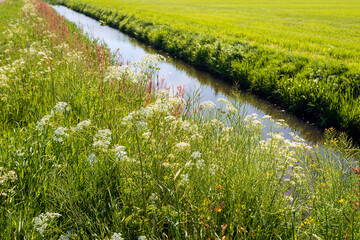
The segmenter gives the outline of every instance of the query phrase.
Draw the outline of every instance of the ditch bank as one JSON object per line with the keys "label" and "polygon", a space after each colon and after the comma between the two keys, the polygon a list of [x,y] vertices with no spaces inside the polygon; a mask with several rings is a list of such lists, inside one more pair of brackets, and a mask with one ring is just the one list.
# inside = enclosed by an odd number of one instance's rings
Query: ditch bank
{"label": "ditch bank", "polygon": [[340,130],[344,130],[350,135],[357,139],[360,134],[360,75],[357,69],[336,61],[311,58],[300,55],[294,55],[250,44],[245,41],[227,42],[207,36],[173,29],[168,25],[160,25],[153,21],[137,18],[134,14],[129,15],[116,11],[78,1],[50,0],[52,4],[64,5],[76,11],[98,20],[158,49],[162,50],[195,66],[221,76],[226,81],[234,83],[242,89],[246,89],[266,98],[271,102],[279,104],[304,119],[310,119],[323,128],[334,127]]}

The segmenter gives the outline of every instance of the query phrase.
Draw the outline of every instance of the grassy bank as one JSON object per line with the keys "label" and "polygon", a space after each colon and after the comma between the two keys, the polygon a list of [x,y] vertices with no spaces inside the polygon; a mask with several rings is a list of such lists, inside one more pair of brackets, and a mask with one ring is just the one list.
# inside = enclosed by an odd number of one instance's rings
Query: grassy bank
{"label": "grassy bank", "polygon": [[[348,131],[350,135],[358,136],[360,128],[359,89],[359,44],[357,36],[359,32],[356,22],[358,4],[348,1],[347,5],[324,3],[310,3],[304,0],[304,5],[289,4],[283,1],[253,4],[240,1],[221,3],[217,1],[199,1],[195,3],[177,0],[176,4],[169,1],[144,1],[140,3],[129,0],[120,2],[91,0],[81,1],[55,0],[51,3],[62,4],[102,21],[160,49],[177,56],[192,64],[218,74],[229,80],[236,82],[241,86],[282,105],[301,116],[314,119],[323,127],[331,126]],[[333,15],[339,10],[339,15]]]}
{"label": "grassy bank", "polygon": [[40,1],[8,1],[0,6],[1,13],[6,12],[11,16],[18,14],[22,17],[1,18],[1,46],[0,65],[1,94],[0,185],[0,239],[224,239],[305,239],[309,238],[358,239],[360,235],[359,187],[360,171],[358,164],[352,157],[357,153],[343,137],[336,139],[332,130],[327,131],[327,148],[309,147],[297,135],[286,141],[276,129],[281,123],[274,123],[273,132],[262,140],[262,124],[256,115],[240,116],[241,103],[218,99],[222,105],[218,109],[213,102],[184,101],[183,90],[172,96],[165,90],[157,89],[154,81],[161,57],[149,55],[130,65],[120,65],[104,45],[91,41]]}

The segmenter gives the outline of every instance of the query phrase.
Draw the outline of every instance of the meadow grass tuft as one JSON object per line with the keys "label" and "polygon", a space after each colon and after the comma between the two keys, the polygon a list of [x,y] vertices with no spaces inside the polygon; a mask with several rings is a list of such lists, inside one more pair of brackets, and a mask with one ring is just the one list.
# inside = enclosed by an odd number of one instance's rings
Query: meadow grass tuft
{"label": "meadow grass tuft", "polygon": [[172,95],[165,89],[160,89],[154,80],[162,57],[155,55],[144,56],[141,61],[121,65],[105,46],[90,40],[39,0],[7,1],[7,5],[0,5],[0,10],[5,9],[9,13],[18,13],[22,18],[2,19],[0,45],[6,54],[0,54],[1,97],[0,182],[0,239],[244,239],[310,239],[314,238],[335,239],[359,239],[360,219],[358,190],[359,166],[355,158],[359,153],[343,135],[337,136],[332,129],[326,131],[325,147],[310,147],[299,137],[293,134],[293,139],[284,139],[283,134],[276,129],[283,123],[274,121],[273,130],[266,138],[262,137],[262,120],[255,114],[244,116],[240,114],[242,106],[237,100],[218,99],[220,107],[209,101],[200,103],[197,98],[187,99],[181,89]]}

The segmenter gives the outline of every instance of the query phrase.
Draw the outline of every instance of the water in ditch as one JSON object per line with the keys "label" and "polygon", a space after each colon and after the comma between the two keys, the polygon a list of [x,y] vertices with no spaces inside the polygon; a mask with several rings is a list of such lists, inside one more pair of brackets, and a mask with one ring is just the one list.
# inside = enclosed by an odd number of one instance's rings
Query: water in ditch
{"label": "water in ditch", "polygon": [[[201,90],[202,101],[213,101],[215,104],[218,98],[233,98],[233,86],[221,79],[187,64],[182,61],[156,50],[117,30],[108,26],[104,26],[99,22],[91,18],[67,8],[63,6],[52,6],[57,12],[68,20],[74,23],[90,36],[106,43],[113,53],[118,49],[123,59],[130,62],[140,60],[141,56],[156,53],[166,57],[166,62],[160,63],[160,69],[159,76],[165,80],[166,86],[174,89],[178,86],[184,86],[187,92],[197,89]],[[251,114],[256,113],[260,118],[266,115],[270,115],[274,120],[284,119],[289,127],[282,127],[278,130],[284,133],[284,137],[292,139],[288,133],[293,132],[306,140],[310,145],[321,141],[322,132],[312,124],[301,120],[294,115],[248,92],[241,92],[235,96],[239,97],[245,107],[246,114]],[[268,126],[273,125],[264,118],[263,124]],[[266,127],[264,131],[268,131],[270,127]]]}

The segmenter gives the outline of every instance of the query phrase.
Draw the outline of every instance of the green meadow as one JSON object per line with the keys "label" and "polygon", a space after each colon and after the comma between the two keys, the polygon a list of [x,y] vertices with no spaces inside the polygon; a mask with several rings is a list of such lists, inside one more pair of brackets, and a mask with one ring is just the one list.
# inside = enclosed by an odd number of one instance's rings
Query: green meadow
{"label": "green meadow", "polygon": [[304,54],[328,59],[339,60],[348,64],[359,66],[360,60],[360,2],[353,0],[338,1],[332,0],[328,1],[310,0],[293,1],[279,0],[275,1],[269,0],[260,1],[236,0],[223,1],[215,0],[188,1],[184,0],[177,1],[169,0],[145,0],[141,1],[127,0],[118,1],[114,0],[103,1],[99,0],[83,0],[82,2],[110,9],[117,10],[125,14],[132,14],[136,17],[151,20],[157,23],[171,26],[172,28],[190,33],[195,32],[228,41],[245,41],[268,48],[294,53]]}
{"label": "green meadow", "polygon": [[331,128],[325,131],[323,146],[309,146],[301,137],[291,134],[292,139],[285,139],[279,128],[284,122],[272,120],[271,132],[264,136],[263,118],[271,119],[270,115],[259,118],[256,114],[244,116],[241,102],[219,98],[217,107],[212,101],[200,102],[197,93],[187,93],[180,89],[173,95],[158,86],[156,81],[160,62],[164,60],[160,55],[148,55],[136,62],[122,65],[118,55],[112,54],[106,46],[83,35],[80,30],[55,13],[48,5],[38,0],[8,0],[0,5],[0,239],[108,239],[113,240],[136,239],[318,239],[360,239],[360,209],[359,184],[360,180],[359,149],[354,148],[346,135],[338,133]]}
{"label": "green meadow", "polygon": [[315,120],[321,127],[335,127],[346,131],[356,137],[360,131],[360,107],[359,101],[360,86],[359,63],[360,49],[359,38],[360,4],[356,1],[272,1],[219,1],[215,0],[205,1],[138,1],[126,0],[122,1],[80,0],[51,0],[50,2],[66,5],[123,31],[155,47],[181,58],[194,65],[219,75],[244,89],[248,89],[274,102],[282,105],[302,117]]}

